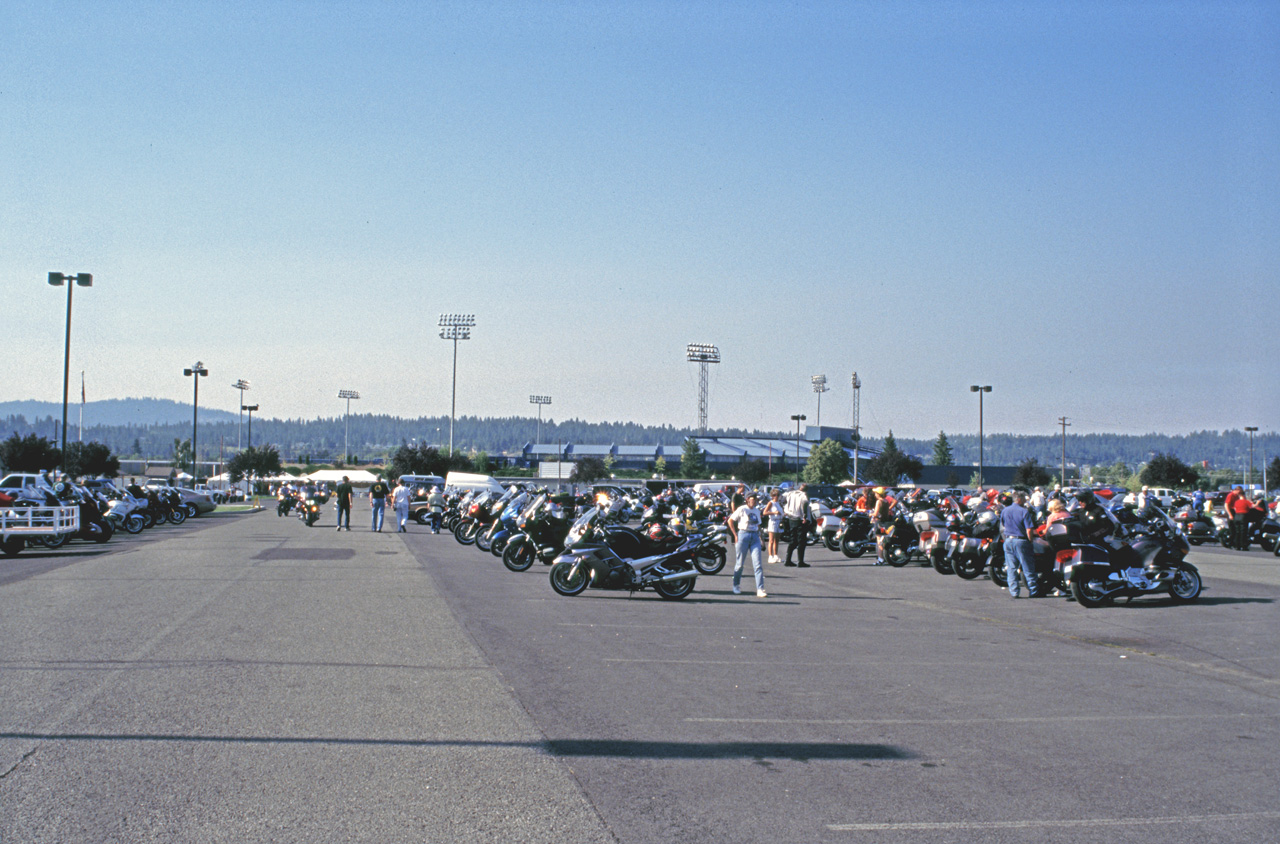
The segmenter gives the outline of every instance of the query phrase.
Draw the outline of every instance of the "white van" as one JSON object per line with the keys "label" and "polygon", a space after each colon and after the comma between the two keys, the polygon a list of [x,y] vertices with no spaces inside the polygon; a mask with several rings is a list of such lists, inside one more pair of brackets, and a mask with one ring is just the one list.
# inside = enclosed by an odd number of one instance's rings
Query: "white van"
{"label": "white van", "polygon": [[438,487],[443,488],[446,484],[445,479],[434,475],[414,475],[407,474],[399,476],[398,480],[408,486],[413,490],[415,495],[420,494],[425,494],[433,487]]}
{"label": "white van", "polygon": [[458,472],[449,472],[444,482],[447,487],[478,492],[489,491],[500,495],[505,491],[504,487],[491,476],[478,474]]}

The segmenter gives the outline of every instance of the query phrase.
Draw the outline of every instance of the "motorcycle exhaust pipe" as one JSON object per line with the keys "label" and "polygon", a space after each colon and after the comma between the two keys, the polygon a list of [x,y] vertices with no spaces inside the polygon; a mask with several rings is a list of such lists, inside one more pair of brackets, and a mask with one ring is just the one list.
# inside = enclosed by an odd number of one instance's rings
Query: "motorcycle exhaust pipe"
{"label": "motorcycle exhaust pipe", "polygon": [[667,582],[695,577],[699,574],[697,570],[687,570],[664,576],[658,579],[663,582]]}

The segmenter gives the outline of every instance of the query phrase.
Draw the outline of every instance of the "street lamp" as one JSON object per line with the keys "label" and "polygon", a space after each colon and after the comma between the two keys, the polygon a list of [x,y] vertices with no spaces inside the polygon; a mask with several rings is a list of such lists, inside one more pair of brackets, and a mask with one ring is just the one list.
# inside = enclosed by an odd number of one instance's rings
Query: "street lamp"
{"label": "street lamp", "polygon": [[800,422],[808,418],[803,414],[797,414],[789,417],[796,422],[796,436],[797,456],[796,479],[798,484],[800,480]]}
{"label": "street lamp", "polygon": [[243,395],[244,391],[250,389],[250,383],[244,379],[240,379],[231,385],[234,389],[238,389],[241,393],[240,403],[241,409],[240,420],[238,424],[237,435],[237,450],[241,448],[240,427],[243,423],[244,398]]}
{"label": "street lamp", "polygon": [[456,412],[456,380],[457,346],[458,341],[470,339],[470,330],[475,324],[475,317],[471,314],[441,314],[438,323],[440,330],[439,336],[444,339],[453,341],[453,359],[452,396],[450,422],[450,430],[449,453],[451,457],[454,449],[454,423]]}
{"label": "street lamp", "polygon": [[1252,476],[1254,465],[1254,434],[1259,430],[1257,426],[1246,426],[1245,430],[1249,435],[1250,448],[1249,467],[1248,476],[1246,480],[1246,489],[1252,484]]}
{"label": "street lamp", "polygon": [[198,382],[200,376],[207,376],[208,372],[202,362],[197,361],[192,367],[183,370],[184,376],[193,377],[193,421],[192,454],[193,471],[192,476],[192,487],[194,488],[198,480],[197,440],[198,424]]}
{"label": "street lamp", "polygon": [[253,405],[242,405],[240,410],[249,412],[248,439],[248,448],[252,449],[252,413],[259,410],[259,404],[255,404]]}
{"label": "street lamp", "polygon": [[534,395],[529,395],[529,402],[538,406],[538,422],[537,433],[535,439],[535,445],[540,444],[540,437],[541,415],[542,406],[551,404],[552,400],[550,396]]}
{"label": "street lamp", "polygon": [[66,469],[68,399],[69,379],[69,360],[72,299],[74,286],[91,287],[93,278],[91,273],[68,274],[48,272],[48,283],[52,286],[67,286],[67,302],[64,359],[64,383],[62,409],[61,445],[62,451],[62,469]]}
{"label": "street lamp", "polygon": [[709,392],[709,364],[717,364],[721,362],[720,353],[716,346],[709,344],[689,343],[687,347],[687,361],[699,363],[699,431],[702,436],[706,436]]}
{"label": "street lamp", "polygon": [[813,390],[817,395],[817,416],[815,425],[819,428],[819,438],[821,438],[820,423],[821,395],[825,392],[829,391],[825,374],[811,376],[811,381]]}
{"label": "street lamp", "polygon": [[980,454],[978,480],[979,489],[983,489],[984,479],[984,440],[983,417],[983,394],[992,392],[992,387],[989,385],[982,386],[974,385],[970,385],[970,391],[978,393],[979,397],[980,413],[980,425],[979,436]]}
{"label": "street lamp", "polygon": [[344,390],[339,390],[338,397],[346,400],[346,413],[344,417],[344,456],[343,461],[345,465],[350,459],[349,441],[349,424],[350,402],[353,398],[359,400],[360,396],[358,391]]}

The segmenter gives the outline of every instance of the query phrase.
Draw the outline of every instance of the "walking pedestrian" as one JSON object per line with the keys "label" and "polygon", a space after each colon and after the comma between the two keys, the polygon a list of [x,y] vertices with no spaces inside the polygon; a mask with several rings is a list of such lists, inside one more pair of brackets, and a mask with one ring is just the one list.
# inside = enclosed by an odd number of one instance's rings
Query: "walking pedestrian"
{"label": "walking pedestrian", "polygon": [[[876,487],[873,491],[875,502],[871,511],[871,535],[878,537],[880,528],[889,525],[893,519],[893,500],[889,498],[885,487]],[[887,565],[883,550],[884,542],[876,540],[877,557],[874,565],[879,566]]]}
{"label": "walking pedestrian", "polygon": [[336,489],[337,521],[337,530],[341,530],[345,527],[348,532],[350,531],[350,515],[353,496],[354,492],[348,476],[343,476],[342,481]]}
{"label": "walking pedestrian", "polygon": [[773,565],[781,561],[778,552],[779,537],[783,534],[783,522],[784,514],[778,489],[772,489],[769,500],[765,505],[762,511],[762,515],[766,522],[768,539],[768,555],[767,562]]}
{"label": "walking pedestrian", "polygon": [[[786,566],[808,567],[805,558],[811,515],[806,483],[802,483],[785,494],[783,507],[787,525],[788,539]],[[798,557],[798,564],[793,561],[793,556]]]}
{"label": "walking pedestrian", "polygon": [[1029,597],[1039,597],[1032,547],[1035,525],[1034,516],[1025,508],[1026,494],[1018,491],[1013,493],[1013,501],[1003,509],[1000,516],[1003,535],[1007,582],[1010,595],[1015,599],[1020,597],[1018,574],[1019,567],[1027,583]]}
{"label": "walking pedestrian", "polygon": [[407,532],[407,524],[409,512],[409,506],[412,496],[411,488],[401,479],[397,484],[392,496],[398,525],[398,532]]}
{"label": "walking pedestrian", "polygon": [[381,532],[383,523],[386,500],[389,490],[386,484],[379,479],[370,488],[369,493],[372,510],[372,516],[371,531]]}
{"label": "walking pedestrian", "polygon": [[743,505],[734,510],[729,519],[728,525],[736,550],[736,556],[733,577],[733,594],[740,594],[741,590],[740,586],[742,571],[749,554],[752,561],[757,597],[762,598],[767,597],[764,585],[764,575],[761,563],[761,544],[760,540],[761,512],[757,507],[757,495],[749,492]]}
{"label": "walking pedestrian", "polygon": [[430,512],[430,517],[433,534],[439,534],[446,502],[438,487],[433,486],[430,491],[427,500]]}

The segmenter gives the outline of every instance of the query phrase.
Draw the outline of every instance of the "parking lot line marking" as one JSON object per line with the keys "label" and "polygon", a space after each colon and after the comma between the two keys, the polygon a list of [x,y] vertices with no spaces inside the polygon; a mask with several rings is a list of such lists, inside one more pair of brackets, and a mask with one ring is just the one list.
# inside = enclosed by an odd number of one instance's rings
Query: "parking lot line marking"
{"label": "parking lot line marking", "polygon": [[602,658],[603,662],[616,663],[666,664],[681,665],[731,665],[752,666],[842,667],[864,667],[878,665],[905,666],[954,666],[956,662],[936,661],[906,661],[896,660],[872,662],[868,661],[839,663],[835,662],[800,662],[785,660],[685,660],[654,658]]}
{"label": "parking lot line marking", "polygon": [[1074,722],[1159,721],[1192,719],[1200,721],[1209,720],[1260,719],[1273,720],[1277,715],[1267,713],[1207,715],[1200,713],[1181,715],[1157,714],[1135,715],[1069,715],[1001,718],[988,716],[960,719],[826,719],[691,717],[682,720],[692,723],[775,724],[848,725],[907,725],[911,724],[928,725],[969,724],[975,721],[1024,724],[1049,723],[1062,725]]}
{"label": "parking lot line marking", "polygon": [[834,831],[904,831],[1021,829],[1047,827],[1108,827],[1200,823],[1220,823],[1234,821],[1247,821],[1270,820],[1280,818],[1280,811],[1253,812],[1157,817],[1078,819],[1050,819],[1007,821],[906,822],[894,823],[870,823],[828,824],[827,829]]}

